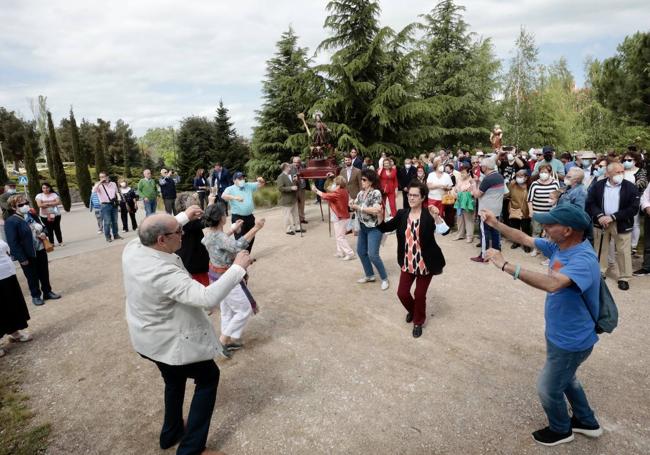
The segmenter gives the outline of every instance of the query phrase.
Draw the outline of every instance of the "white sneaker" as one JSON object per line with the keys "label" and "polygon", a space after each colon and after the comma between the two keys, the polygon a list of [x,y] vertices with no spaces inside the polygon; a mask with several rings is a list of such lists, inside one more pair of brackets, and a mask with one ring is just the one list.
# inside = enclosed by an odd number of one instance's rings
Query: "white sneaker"
{"label": "white sneaker", "polygon": [[536,257],[538,255],[538,251],[536,249],[532,249],[534,250],[530,253],[531,257]]}
{"label": "white sneaker", "polygon": [[344,258],[344,255],[340,253],[336,253],[335,255],[334,253],[334,257],[339,258]]}
{"label": "white sneaker", "polygon": [[355,258],[355,256],[353,255],[348,255],[344,257],[343,256],[343,261],[347,261],[354,260]]}
{"label": "white sneaker", "polygon": [[389,281],[387,280],[382,280],[381,285],[381,290],[387,290],[389,287]]}
{"label": "white sneaker", "polygon": [[362,283],[375,282],[375,280],[376,280],[374,276],[370,276],[372,277],[364,277],[357,280],[357,283],[364,284]]}
{"label": "white sneaker", "polygon": [[98,230],[97,232],[98,236],[99,234],[103,234],[103,230]]}

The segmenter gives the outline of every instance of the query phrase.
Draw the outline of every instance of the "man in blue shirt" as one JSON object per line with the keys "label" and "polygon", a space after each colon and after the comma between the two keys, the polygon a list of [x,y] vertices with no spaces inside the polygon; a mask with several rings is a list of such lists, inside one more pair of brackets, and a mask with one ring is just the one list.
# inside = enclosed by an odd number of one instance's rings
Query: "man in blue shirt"
{"label": "man in blue shirt", "polygon": [[[234,184],[226,188],[221,197],[230,204],[231,212],[231,221],[233,225],[239,219],[243,220],[243,224],[239,232],[234,234],[237,239],[243,236],[255,226],[254,207],[253,193],[266,184],[262,177],[258,177],[256,182],[246,182],[245,175],[241,172],[236,172],[233,176],[233,180]],[[250,253],[255,239],[253,238],[250,242],[247,249]]]}
{"label": "man in blue shirt", "polygon": [[[589,357],[598,338],[595,327],[599,315],[600,271],[597,258],[589,242],[583,239],[584,231],[590,227],[591,220],[582,207],[569,203],[557,206],[547,213],[537,213],[533,215],[535,220],[542,224],[547,234],[547,239],[533,238],[500,222],[492,212],[485,210],[479,211],[483,221],[514,242],[537,249],[549,258],[549,271],[545,273],[528,270],[506,260],[500,251],[492,249],[485,254],[495,266],[532,287],[546,291],[545,311],[547,356],[545,365],[539,377],[537,387],[541,403],[549,420],[549,426],[533,433],[534,440],[542,445],[551,446],[572,441],[576,432],[591,437],[599,437],[603,432],[588,402],[585,392],[576,377],[577,368]],[[573,415],[569,417],[565,397],[571,406]]]}

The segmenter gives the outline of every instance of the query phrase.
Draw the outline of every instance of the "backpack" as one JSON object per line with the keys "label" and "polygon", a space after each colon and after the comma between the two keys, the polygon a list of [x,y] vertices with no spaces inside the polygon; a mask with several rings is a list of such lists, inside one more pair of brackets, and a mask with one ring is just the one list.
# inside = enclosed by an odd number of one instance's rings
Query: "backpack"
{"label": "backpack", "polygon": [[[601,275],[600,280],[599,313],[596,319],[591,313],[583,295],[582,297],[593,320],[594,320],[596,333],[600,334],[604,332],[611,334],[618,324],[618,309],[611,293],[603,277]],[[601,234],[598,258],[600,262],[600,255],[602,251],[602,247],[604,236]]]}

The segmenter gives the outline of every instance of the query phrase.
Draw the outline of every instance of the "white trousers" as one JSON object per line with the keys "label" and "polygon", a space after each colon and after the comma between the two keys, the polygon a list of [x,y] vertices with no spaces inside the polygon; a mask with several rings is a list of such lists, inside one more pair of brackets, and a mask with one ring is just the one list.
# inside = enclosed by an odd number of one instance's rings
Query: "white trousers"
{"label": "white trousers", "polygon": [[251,305],[241,286],[238,284],[222,301],[220,305],[221,311],[221,332],[223,336],[239,339],[242,337],[242,333],[250,317],[253,313]]}

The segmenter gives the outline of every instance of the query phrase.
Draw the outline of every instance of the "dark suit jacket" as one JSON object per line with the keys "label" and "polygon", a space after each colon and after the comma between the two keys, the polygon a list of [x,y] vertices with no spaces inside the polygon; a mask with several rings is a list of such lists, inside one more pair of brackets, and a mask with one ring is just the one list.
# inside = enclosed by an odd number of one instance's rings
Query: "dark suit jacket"
{"label": "dark suit jacket", "polygon": [[346,181],[347,186],[347,190],[351,198],[355,199],[361,188],[361,171],[352,165],[351,177],[349,181],[347,178],[347,170],[344,166],[340,171],[338,175],[343,177]]}
{"label": "dark suit jacket", "polygon": [[[619,208],[612,216],[617,224],[617,229],[619,233],[628,232],[632,230],[634,223],[634,216],[639,212],[640,198],[636,185],[626,180],[622,180],[619,198]],[[598,222],[598,218],[605,215],[604,210],[604,196],[605,186],[608,179],[603,179],[592,184],[589,190],[586,203],[586,211],[592,218],[594,226],[600,226]]]}
{"label": "dark suit jacket", "polygon": [[213,170],[211,175],[212,179],[212,186],[214,186],[218,183],[218,195],[221,196],[224,190],[229,186],[233,184],[232,178],[227,168],[223,167],[221,173],[217,180],[217,173]]}
{"label": "dark suit jacket", "polygon": [[11,215],[6,220],[4,225],[7,242],[10,248],[12,256],[19,262],[23,262],[29,259],[34,259],[36,256],[36,251],[34,247],[34,240],[32,231],[25,219],[17,215]]}
{"label": "dark suit jacket", "polygon": [[417,170],[415,166],[411,166],[408,170],[404,167],[398,167],[398,174],[397,174],[399,189],[401,191],[408,186],[411,181],[416,178],[417,174]]}
{"label": "dark suit jacket", "polygon": [[357,169],[361,170],[363,165],[363,160],[358,154],[357,156],[353,161],[352,163],[353,167],[357,168]]}
{"label": "dark suit jacket", "polygon": [[[422,208],[419,228],[420,244],[423,258],[426,266],[429,272],[434,275],[441,274],[446,263],[442,252],[435,239],[435,221],[427,209]],[[401,268],[404,262],[405,248],[406,243],[405,239],[406,235],[407,224],[410,212],[410,208],[398,210],[396,216],[390,220],[380,224],[376,227],[382,232],[387,232],[396,231],[397,245],[397,258],[398,264]]]}

